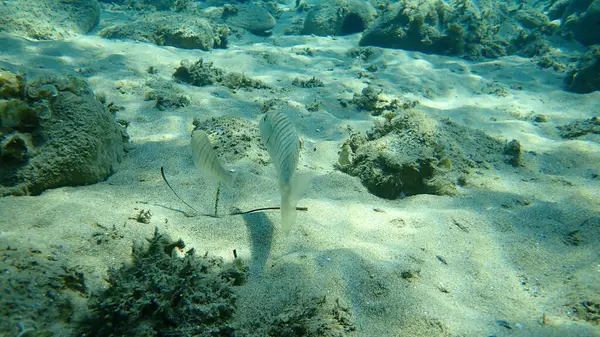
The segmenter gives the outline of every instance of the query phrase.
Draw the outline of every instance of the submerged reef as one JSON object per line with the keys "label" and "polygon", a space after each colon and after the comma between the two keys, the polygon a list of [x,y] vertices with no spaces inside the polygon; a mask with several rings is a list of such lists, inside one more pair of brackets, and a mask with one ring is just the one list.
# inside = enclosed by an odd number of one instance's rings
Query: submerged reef
{"label": "submerged reef", "polygon": [[448,120],[437,121],[417,110],[410,110],[400,117],[389,119],[383,124],[375,127],[365,135],[353,133],[343,146],[338,163],[341,170],[359,178],[372,194],[387,199],[395,199],[417,194],[453,195],[456,191],[456,187],[465,183],[467,174],[476,169],[486,169],[503,162],[516,166],[520,165],[520,146],[516,140],[506,144],[487,135],[480,131],[462,126]]}
{"label": "submerged reef", "polygon": [[116,164],[121,160],[123,153],[123,141],[126,137],[124,129],[115,121],[114,117],[94,95],[87,83],[78,77],[71,76],[63,77],[50,72],[41,73],[29,80],[24,74],[16,74],[9,71],[0,70],[0,195],[37,195],[49,188],[89,184],[104,180],[110,174],[114,172]]}

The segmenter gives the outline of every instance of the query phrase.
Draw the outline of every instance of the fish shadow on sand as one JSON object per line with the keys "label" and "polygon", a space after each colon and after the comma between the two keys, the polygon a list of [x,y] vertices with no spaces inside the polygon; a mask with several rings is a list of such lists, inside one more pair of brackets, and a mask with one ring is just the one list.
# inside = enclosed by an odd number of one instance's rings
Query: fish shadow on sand
{"label": "fish shadow on sand", "polygon": [[269,257],[273,241],[274,225],[263,212],[259,212],[255,213],[247,214],[242,215],[251,239],[251,260],[249,266],[251,275],[255,277],[261,275],[264,268]]}

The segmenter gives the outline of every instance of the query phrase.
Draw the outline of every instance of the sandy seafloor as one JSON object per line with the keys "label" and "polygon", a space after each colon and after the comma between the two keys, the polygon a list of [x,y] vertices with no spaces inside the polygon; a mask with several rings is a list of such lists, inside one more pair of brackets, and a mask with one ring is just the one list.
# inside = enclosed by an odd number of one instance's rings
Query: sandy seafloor
{"label": "sandy seafloor", "polygon": [[[357,78],[365,63],[347,56],[346,51],[358,44],[358,35],[334,38],[303,36],[244,37],[232,40],[228,48],[210,51],[184,50],[129,41],[106,40],[92,34],[63,41],[37,42],[0,34],[1,61],[28,67],[39,67],[70,75],[76,68],[95,70],[87,79],[95,92],[105,92],[108,100],[124,107],[116,116],[130,122],[128,152],[116,172],[104,182],[88,186],[57,188],[37,196],[0,198],[0,240],[42,251],[55,250],[84,273],[90,290],[104,288],[107,268],[129,260],[132,243],[151,236],[155,227],[197,249],[231,260],[232,248],[250,265],[251,277],[238,301],[238,311],[263,310],[297,292],[307,297],[325,295],[351,308],[359,336],[600,336],[600,326],[583,321],[573,311],[584,301],[600,302],[600,180],[589,177],[600,170],[600,139],[597,135],[577,140],[562,140],[554,126],[597,115],[600,110],[600,92],[582,95],[561,91],[562,73],[537,68],[528,58],[510,57],[478,62],[385,48],[371,63],[385,62],[388,67],[375,73],[375,79]],[[362,132],[372,127],[375,118],[352,107],[342,108],[337,98],[350,98],[369,82],[380,84],[386,92],[420,100],[419,109],[436,118],[447,118],[503,140],[518,139],[526,154],[523,168],[493,169],[473,174],[457,196],[420,195],[387,201],[371,195],[358,179],[334,169],[340,144],[348,137],[347,126]],[[321,111],[290,117],[304,140],[301,169],[315,174],[311,185],[299,205],[309,209],[300,213],[289,237],[280,235],[278,211],[245,216],[189,217],[176,210],[187,210],[164,184],[159,171],[162,165],[177,193],[200,210],[212,211],[216,184],[204,179],[193,165],[188,141],[194,117],[236,116],[258,123],[260,101],[279,97],[298,105],[310,104],[315,99],[322,101]],[[196,60],[201,57],[221,68],[238,71],[285,90],[232,91],[223,87],[194,87],[176,83],[192,100],[191,106],[163,111],[156,109],[153,101],[144,101],[140,87],[152,76],[145,70],[152,65],[167,81],[182,59]],[[244,209],[278,205],[279,197],[275,169],[249,160],[223,164],[239,172],[235,188],[222,190],[221,214],[234,206]],[[99,230],[99,224],[109,229],[115,225],[120,237],[98,246],[91,236]],[[306,89],[289,85],[295,77],[308,78],[314,76],[324,81],[324,88]],[[484,93],[489,84],[507,87],[506,97]],[[565,236],[579,229],[582,234],[578,246],[565,244]],[[131,219],[142,209],[152,213],[149,225]],[[298,55],[293,51],[308,46],[316,52],[312,57]],[[410,281],[401,277],[402,270],[417,270],[419,275]],[[546,123],[531,122],[536,113],[549,117]],[[519,84],[524,90],[510,89]]]}

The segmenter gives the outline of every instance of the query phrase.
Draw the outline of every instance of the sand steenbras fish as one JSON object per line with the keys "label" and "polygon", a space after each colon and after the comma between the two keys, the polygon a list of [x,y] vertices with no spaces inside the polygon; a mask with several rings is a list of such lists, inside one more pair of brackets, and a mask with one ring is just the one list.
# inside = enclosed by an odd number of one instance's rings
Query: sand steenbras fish
{"label": "sand steenbras fish", "polygon": [[302,194],[306,189],[308,185],[308,176],[297,177],[296,172],[301,147],[299,138],[294,127],[286,116],[279,112],[269,111],[262,118],[260,122],[260,131],[262,143],[266,147],[279,176],[279,183],[281,198],[282,230],[287,235],[291,230],[296,218],[296,205]]}
{"label": "sand steenbras fish", "polygon": [[210,179],[231,186],[234,176],[233,172],[231,172],[223,168],[213,147],[206,133],[202,130],[193,130],[191,138],[192,157],[197,168]]}

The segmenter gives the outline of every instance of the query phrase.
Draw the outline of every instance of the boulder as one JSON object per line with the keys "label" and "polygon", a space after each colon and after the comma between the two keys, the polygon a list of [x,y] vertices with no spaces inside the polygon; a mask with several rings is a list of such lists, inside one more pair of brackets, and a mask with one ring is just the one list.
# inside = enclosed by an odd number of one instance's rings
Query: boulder
{"label": "boulder", "polygon": [[264,7],[254,4],[238,4],[236,5],[225,5],[223,10],[222,17],[225,23],[237,27],[242,28],[256,35],[267,35],[269,30],[270,30],[277,24],[275,19]]}
{"label": "boulder", "polygon": [[73,76],[63,77],[47,72],[28,81],[24,75],[0,70],[0,195],[37,195],[50,188],[91,184],[104,180],[114,172],[123,155],[123,143],[126,137],[124,128],[116,122],[114,117],[95,96],[85,81]]}
{"label": "boulder", "polygon": [[376,12],[370,3],[365,1],[351,0],[337,0],[333,1],[328,1],[312,7],[309,11],[304,22],[303,34],[313,34],[319,36],[335,35],[339,36],[357,33],[364,31],[370,23],[374,21]]}
{"label": "boulder", "polygon": [[100,5],[97,0],[72,0],[68,1],[46,0],[14,0],[12,1],[4,1],[0,8],[0,31],[4,31],[16,35],[39,40],[57,40],[82,34],[86,34],[98,24],[100,16]]}
{"label": "boulder", "polygon": [[99,32],[99,35],[105,38],[124,39],[128,39],[162,45],[186,49],[193,49],[210,50],[214,48],[225,48],[227,44],[227,36],[230,30],[224,26],[215,24],[206,19],[185,13],[160,12],[145,16],[131,23],[108,27]]}
{"label": "boulder", "polygon": [[574,38],[581,43],[585,45],[600,44],[600,0],[570,0],[562,16],[562,27],[573,33]]}
{"label": "boulder", "polygon": [[477,4],[472,1],[445,2],[434,0],[424,0],[417,2],[402,1],[386,8],[372,25],[367,28],[359,42],[360,46],[374,46],[410,50],[433,54],[454,55],[470,59],[494,58],[514,54],[530,57],[545,53],[548,48],[542,32],[553,32],[553,24],[544,16],[529,8],[510,7],[503,2],[488,2]]}
{"label": "boulder", "polygon": [[568,73],[564,80],[565,90],[577,93],[589,93],[595,91],[600,91],[600,46],[592,46],[579,61],[575,68]]}
{"label": "boulder", "polygon": [[360,178],[362,183],[372,194],[385,199],[396,199],[418,194],[452,195],[457,192],[457,186],[464,184],[468,175],[474,171],[507,164],[520,164],[519,154],[514,151],[508,153],[506,144],[487,135],[481,131],[458,125],[448,120],[436,120],[417,110],[409,110],[403,115],[376,126],[365,134],[354,133],[345,142],[338,161],[338,168],[351,175]]}

